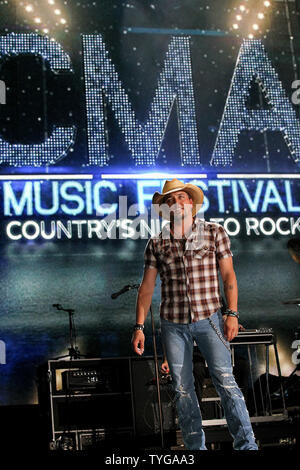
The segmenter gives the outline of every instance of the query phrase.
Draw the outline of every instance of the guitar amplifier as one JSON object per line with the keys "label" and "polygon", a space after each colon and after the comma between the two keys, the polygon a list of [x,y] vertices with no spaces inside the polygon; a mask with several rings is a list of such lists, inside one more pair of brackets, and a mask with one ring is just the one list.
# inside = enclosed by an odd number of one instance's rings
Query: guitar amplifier
{"label": "guitar amplifier", "polygon": [[72,369],[62,372],[62,382],[63,390],[67,392],[77,393],[91,391],[89,392],[106,393],[111,393],[120,387],[118,383],[119,379],[115,371],[109,368],[93,369],[81,368],[79,369]]}
{"label": "guitar amplifier", "polygon": [[90,391],[94,390],[109,391],[109,382],[108,378],[103,375],[99,370],[90,370],[81,368],[81,369],[64,371],[61,375],[62,377],[62,384],[63,390],[68,391],[74,392],[78,391]]}
{"label": "guitar amplifier", "polygon": [[98,429],[100,434],[92,437],[99,445],[101,430],[112,431],[133,428],[133,418],[130,362],[128,358],[94,358],[90,359],[75,359],[71,361],[52,360],[48,362],[48,369],[51,415],[52,436],[54,442],[65,432],[76,433],[76,446],[78,446],[78,432]]}
{"label": "guitar amplifier", "polygon": [[272,328],[260,328],[258,329],[251,329],[239,332],[237,336],[232,340],[231,339],[230,344],[235,345],[241,345],[246,344],[244,345],[267,344],[273,344],[276,340],[275,335]]}

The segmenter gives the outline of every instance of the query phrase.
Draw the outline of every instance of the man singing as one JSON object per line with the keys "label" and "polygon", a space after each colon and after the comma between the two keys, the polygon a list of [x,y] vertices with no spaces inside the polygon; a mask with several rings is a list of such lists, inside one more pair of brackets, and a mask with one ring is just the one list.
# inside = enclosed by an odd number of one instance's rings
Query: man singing
{"label": "man singing", "polygon": [[[158,272],[161,279],[161,298],[160,311],[162,342],[169,366],[176,398],[178,419],[186,449],[193,450],[206,450],[201,414],[194,386],[193,371],[193,345],[195,341],[206,361],[215,387],[220,397],[229,429],[234,441],[233,446],[235,450],[257,450],[256,444],[244,398],[233,377],[229,342],[238,334],[238,318],[237,303],[238,293],[236,277],[234,272],[229,238],[222,226],[195,217],[203,202],[203,191],[195,185],[183,183],[177,179],[165,182],[162,193],[155,192],[152,202],[162,217],[169,220],[159,235],[150,239],[146,245],[144,275],[137,295],[136,322],[132,338],[132,345],[135,352],[140,355],[144,352],[144,324],[150,305]],[[221,273],[228,308],[225,323],[221,313],[221,299],[218,276],[218,269]]]}

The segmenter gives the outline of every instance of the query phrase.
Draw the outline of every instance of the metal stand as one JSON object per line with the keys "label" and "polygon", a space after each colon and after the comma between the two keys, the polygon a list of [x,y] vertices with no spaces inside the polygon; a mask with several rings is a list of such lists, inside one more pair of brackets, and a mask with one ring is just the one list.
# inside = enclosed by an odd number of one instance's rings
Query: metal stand
{"label": "metal stand", "polygon": [[160,432],[161,436],[161,445],[163,449],[164,447],[164,440],[163,423],[162,406],[161,402],[160,383],[159,376],[158,361],[156,344],[155,327],[154,318],[152,310],[152,305],[150,305],[150,309],[152,328],[153,345],[154,353],[155,374],[157,387],[157,396],[159,411]]}
{"label": "metal stand", "polygon": [[257,358],[256,346],[261,345],[265,345],[265,376],[266,382],[264,391],[261,382],[261,377],[258,377],[258,384],[261,401],[263,416],[273,416],[272,403],[272,395],[270,389],[270,346],[273,346],[277,368],[279,385],[277,393],[281,400],[282,404],[282,414],[285,415],[287,414],[282,378],[277,346],[277,341],[272,329],[260,329],[258,330],[249,330],[244,332],[240,332],[237,337],[232,340],[231,345],[247,345],[248,354],[248,358],[250,365],[250,374],[253,396],[253,401],[255,412],[255,416],[258,416],[258,410],[255,390],[252,369],[252,362],[250,350],[250,346],[255,346],[255,355]]}
{"label": "metal stand", "polygon": [[[73,309],[65,309],[59,304],[53,304],[53,307],[60,311],[68,312],[69,324],[69,338],[70,346],[68,349],[69,353],[52,359],[50,360],[58,360],[66,358],[70,359],[69,373],[72,366],[72,360],[77,359],[81,357],[86,357],[81,355],[76,344],[76,331],[74,319],[73,317],[75,312]],[[70,436],[70,411],[69,404],[71,400],[71,392],[69,388],[66,391],[65,410],[67,418],[67,423],[63,432],[59,438],[54,442],[51,443],[51,449],[68,450],[73,450],[73,442]]]}
{"label": "metal stand", "polygon": [[69,319],[69,337],[70,347],[68,348],[69,354],[60,356],[52,359],[55,360],[62,359],[68,357],[70,358],[70,360],[74,359],[78,359],[81,357],[85,357],[80,354],[80,353],[77,346],[76,345],[76,330],[74,321],[73,316],[75,312],[73,309],[65,309],[59,304],[53,304],[53,307],[60,311],[64,311],[68,313]]}
{"label": "metal stand", "polygon": [[[163,422],[163,417],[161,399],[160,385],[159,374],[158,360],[156,342],[156,338],[154,318],[152,307],[152,303],[150,306],[151,321],[152,329],[152,335],[154,355],[155,374],[155,378],[157,387],[157,397],[159,412],[160,433],[161,437],[161,446],[163,449],[165,445],[164,441]],[[140,285],[138,284],[131,285],[127,285],[123,287],[119,292],[111,294],[111,298],[114,299],[125,292],[134,289],[138,289]]]}

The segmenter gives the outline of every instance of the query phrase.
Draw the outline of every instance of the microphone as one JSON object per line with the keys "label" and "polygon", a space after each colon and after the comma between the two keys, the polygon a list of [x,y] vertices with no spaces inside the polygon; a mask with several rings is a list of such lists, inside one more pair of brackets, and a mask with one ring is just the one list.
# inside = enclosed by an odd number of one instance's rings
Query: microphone
{"label": "microphone", "polygon": [[115,293],[111,294],[111,298],[114,299],[115,299],[120,295],[126,292],[132,288],[132,286],[130,285],[126,285],[128,286],[125,286],[119,291]]}

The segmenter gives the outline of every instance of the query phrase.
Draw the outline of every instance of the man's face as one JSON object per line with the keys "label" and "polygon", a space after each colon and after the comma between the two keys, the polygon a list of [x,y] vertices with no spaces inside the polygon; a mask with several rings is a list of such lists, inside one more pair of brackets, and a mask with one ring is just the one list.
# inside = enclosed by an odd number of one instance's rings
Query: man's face
{"label": "man's face", "polygon": [[192,213],[193,201],[188,194],[184,191],[180,190],[170,194],[170,195],[165,198],[164,203],[167,204],[172,211],[171,213],[175,220],[181,219]]}

